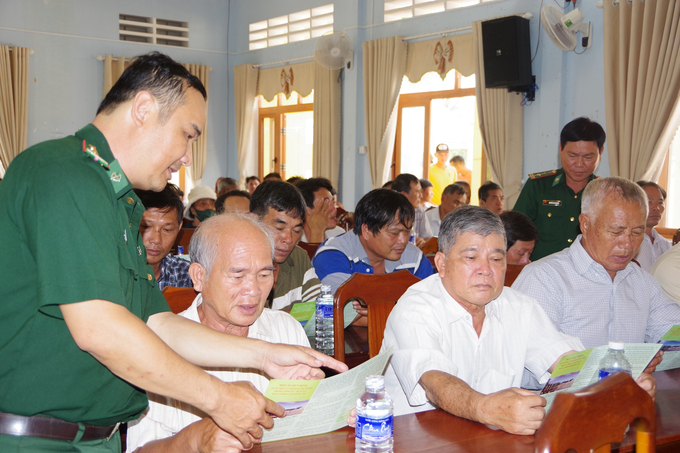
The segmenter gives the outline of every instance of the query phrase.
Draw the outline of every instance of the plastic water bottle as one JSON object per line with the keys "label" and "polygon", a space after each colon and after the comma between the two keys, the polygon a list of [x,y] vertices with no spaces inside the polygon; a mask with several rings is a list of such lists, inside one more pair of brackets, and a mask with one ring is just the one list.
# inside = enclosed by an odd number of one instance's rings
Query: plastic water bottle
{"label": "plastic water bottle", "polygon": [[356,409],[357,417],[355,436],[355,453],[393,453],[393,402],[384,389],[384,376],[374,375],[366,378],[366,391],[357,401]]}
{"label": "plastic water bottle", "polygon": [[622,342],[609,341],[608,345],[609,349],[599,364],[598,381],[613,373],[618,372],[624,372],[632,376],[632,368],[624,353],[624,343]]}
{"label": "plastic water bottle", "polygon": [[316,301],[316,310],[315,315],[316,329],[315,346],[316,350],[330,356],[334,356],[334,337],[333,314],[333,298],[330,285],[321,285],[321,292]]}

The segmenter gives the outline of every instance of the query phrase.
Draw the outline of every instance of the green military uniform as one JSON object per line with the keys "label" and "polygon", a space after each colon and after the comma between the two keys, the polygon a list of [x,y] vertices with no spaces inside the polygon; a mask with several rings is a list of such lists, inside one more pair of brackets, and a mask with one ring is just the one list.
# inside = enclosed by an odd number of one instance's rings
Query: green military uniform
{"label": "green military uniform", "polygon": [[[152,268],[146,264],[146,253],[138,230],[144,208],[110,150],[104,136],[92,125],[88,125],[72,136],[35,145],[17,156],[9,167],[0,189],[0,236],[2,244],[0,283],[3,293],[0,313],[0,388],[4,389],[0,398],[0,412],[27,416],[42,415],[72,422],[105,426],[134,419],[147,407],[146,393],[117,377],[93,357],[77,347],[65,323],[59,305],[99,299],[122,305],[145,322],[152,315],[169,309],[155,282]],[[61,451],[70,451],[71,442],[0,435],[0,451],[11,451],[15,448],[44,449],[51,443],[57,443]],[[106,440],[83,443],[101,444]]]}
{"label": "green military uniform", "polygon": [[[534,223],[538,231],[539,239],[531,256],[532,261],[536,260],[569,247],[573,241],[580,234],[579,217],[581,210],[581,199],[583,190],[576,193],[566,184],[566,176],[563,169],[530,174],[529,179],[523,188],[513,209],[527,215]],[[591,175],[590,180],[594,179],[595,175]]]}

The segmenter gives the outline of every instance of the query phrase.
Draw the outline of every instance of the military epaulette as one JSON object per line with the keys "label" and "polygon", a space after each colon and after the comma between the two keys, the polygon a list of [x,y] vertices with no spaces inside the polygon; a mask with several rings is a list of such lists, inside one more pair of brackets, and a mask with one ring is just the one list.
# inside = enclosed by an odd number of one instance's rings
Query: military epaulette
{"label": "military epaulette", "polygon": [[529,178],[533,180],[534,179],[538,179],[557,174],[558,170],[548,170],[550,171],[546,171],[529,174]]}

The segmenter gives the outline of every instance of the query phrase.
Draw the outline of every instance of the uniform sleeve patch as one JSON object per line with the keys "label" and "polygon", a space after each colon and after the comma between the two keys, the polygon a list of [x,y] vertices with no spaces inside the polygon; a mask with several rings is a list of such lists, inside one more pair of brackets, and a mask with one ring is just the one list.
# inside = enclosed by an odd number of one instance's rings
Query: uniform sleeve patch
{"label": "uniform sleeve patch", "polygon": [[534,179],[538,179],[557,174],[558,170],[548,170],[550,171],[546,171],[529,174],[529,178],[533,180]]}

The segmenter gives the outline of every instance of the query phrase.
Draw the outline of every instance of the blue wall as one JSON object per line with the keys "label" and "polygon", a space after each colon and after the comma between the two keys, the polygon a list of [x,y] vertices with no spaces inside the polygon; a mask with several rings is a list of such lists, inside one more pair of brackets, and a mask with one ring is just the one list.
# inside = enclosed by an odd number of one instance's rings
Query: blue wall
{"label": "blue wall", "polygon": [[[228,1],[222,0],[146,0],[142,2],[132,0],[1,0],[0,5],[0,44],[28,47],[36,52],[30,57],[29,118],[28,145],[71,134],[92,120],[103,95],[103,62],[96,57],[105,54],[132,56],[158,50],[181,62],[207,65],[211,66],[208,126],[208,161],[203,180],[205,184],[212,185],[216,178],[227,172],[227,132],[224,127],[229,107],[227,40]],[[118,14],[129,14],[190,22],[190,49],[118,41]]]}
{"label": "blue wall", "polygon": [[[29,144],[71,133],[91,120],[102,95],[103,63],[95,59],[99,54],[136,55],[153,50],[152,46],[118,41],[118,14],[123,13],[189,21],[191,49],[157,46],[160,50],[183,62],[210,65],[213,69],[210,75],[208,164],[203,177],[204,184],[211,185],[218,176],[237,176],[236,138],[234,117],[233,66],[246,63],[258,64],[312,55],[316,39],[248,52],[248,23],[326,4],[333,0],[146,0],[142,2],[130,0],[1,0],[0,5],[0,43],[29,47],[37,52],[31,57],[29,103]],[[532,52],[539,37],[539,2],[535,0],[503,0],[388,24],[383,24],[383,0],[335,0],[335,30],[345,30],[355,45],[355,67],[344,72],[343,91],[342,151],[340,181],[340,198],[350,209],[371,187],[367,157],[358,153],[359,147],[366,144],[363,103],[361,45],[363,41],[397,35],[408,36],[468,26],[474,21],[510,14],[530,12],[535,16],[531,19]],[[560,128],[574,117],[586,115],[605,125],[603,63],[602,10],[597,9],[594,2],[578,2],[593,27],[593,46],[583,55],[558,50],[542,29],[533,69],[539,88],[535,103],[524,108],[524,174],[554,168],[558,165],[557,147]],[[606,152],[597,174],[609,175]]]}

